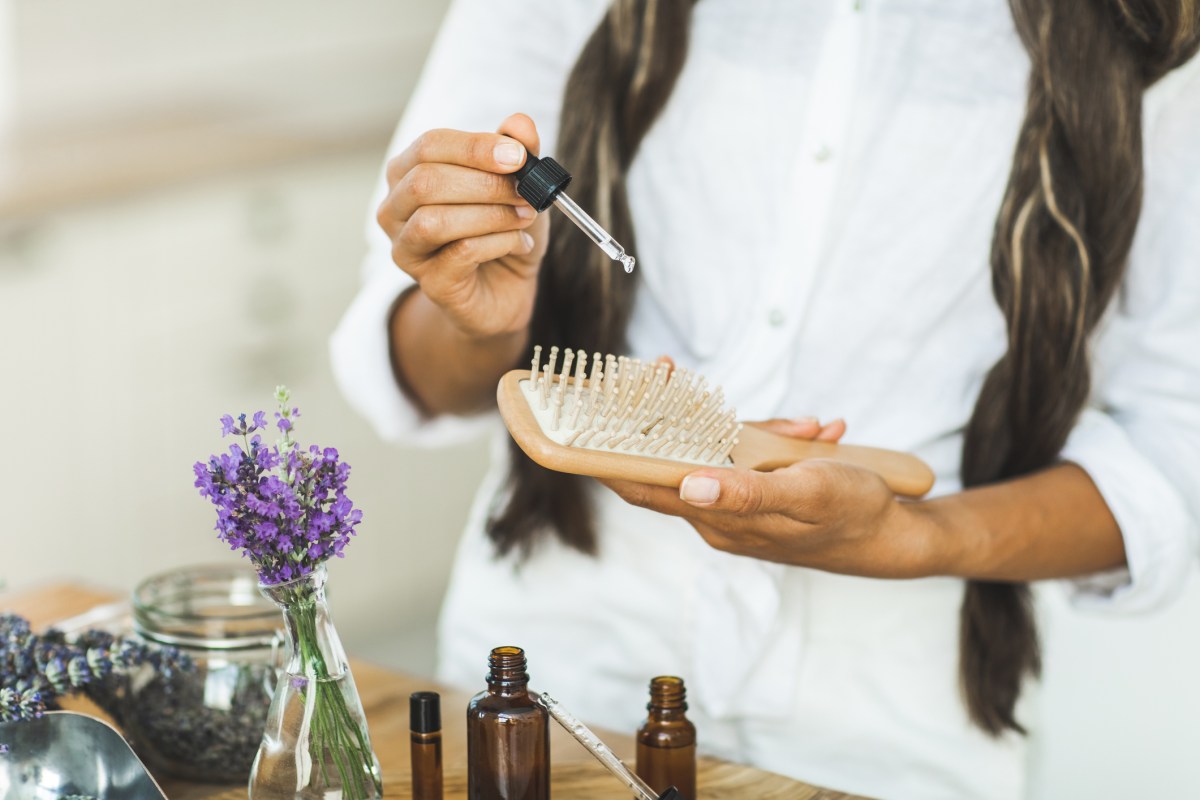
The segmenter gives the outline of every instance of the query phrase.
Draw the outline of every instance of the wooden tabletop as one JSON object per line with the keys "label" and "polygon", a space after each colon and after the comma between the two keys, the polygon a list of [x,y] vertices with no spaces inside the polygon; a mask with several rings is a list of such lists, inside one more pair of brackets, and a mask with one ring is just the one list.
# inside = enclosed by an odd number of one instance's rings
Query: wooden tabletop
{"label": "wooden tabletop", "polygon": [[[465,709],[469,695],[444,689],[431,682],[356,660],[351,665],[365,710],[372,743],[382,765],[385,798],[410,798],[408,696],[415,690],[436,690],[442,693],[446,798],[466,798],[465,714],[452,713],[455,708]],[[856,800],[855,796],[818,788],[772,773],[703,756],[697,765],[700,796],[706,800]],[[555,796],[586,800],[624,796],[619,783],[559,726],[551,724],[552,786]],[[37,627],[45,626],[115,599],[113,592],[72,583],[48,585],[37,589],[0,595],[0,611],[11,610],[26,617]],[[159,781],[171,800],[236,800],[247,796],[244,786],[208,785],[163,778]],[[596,731],[621,759],[632,764],[635,749],[632,735]],[[63,706],[96,714],[96,710],[87,701],[72,699]]]}

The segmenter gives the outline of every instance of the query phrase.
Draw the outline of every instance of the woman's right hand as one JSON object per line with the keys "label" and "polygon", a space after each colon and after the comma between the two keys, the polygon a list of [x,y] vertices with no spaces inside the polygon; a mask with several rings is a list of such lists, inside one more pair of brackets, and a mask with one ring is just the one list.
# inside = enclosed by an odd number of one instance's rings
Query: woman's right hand
{"label": "woman's right hand", "polygon": [[548,221],[519,196],[510,175],[524,165],[527,150],[536,154],[540,145],[537,130],[530,117],[516,113],[503,121],[496,134],[472,133],[444,129],[427,131],[387,165],[389,193],[377,212],[377,221],[393,242],[393,261],[417,281],[423,293],[466,335],[477,339],[526,331],[532,313],[539,267],[547,246]]}

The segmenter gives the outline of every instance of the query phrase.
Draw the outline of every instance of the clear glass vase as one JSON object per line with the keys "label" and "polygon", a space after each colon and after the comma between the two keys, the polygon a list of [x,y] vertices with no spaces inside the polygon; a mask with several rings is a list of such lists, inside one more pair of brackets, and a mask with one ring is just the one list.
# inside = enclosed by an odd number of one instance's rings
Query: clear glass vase
{"label": "clear glass vase", "polygon": [[262,741],[249,778],[249,797],[254,800],[378,800],[383,796],[379,764],[371,746],[364,713],[344,652],[329,615],[324,593],[326,574],[323,564],[307,576],[272,586],[260,586],[260,591],[282,609],[287,632],[288,648],[285,666],[280,672]]}

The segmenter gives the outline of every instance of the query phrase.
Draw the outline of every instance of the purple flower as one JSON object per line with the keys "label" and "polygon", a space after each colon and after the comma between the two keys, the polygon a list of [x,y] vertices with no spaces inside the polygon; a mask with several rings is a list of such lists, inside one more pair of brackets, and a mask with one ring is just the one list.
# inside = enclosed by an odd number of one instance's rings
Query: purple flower
{"label": "purple flower", "polygon": [[273,522],[260,522],[255,525],[255,533],[260,541],[273,541],[278,535],[278,528]]}
{"label": "purple flower", "polygon": [[234,431],[234,418],[230,415],[227,414],[219,418],[222,426],[222,436],[231,435]]}
{"label": "purple flower", "polygon": [[191,667],[191,662],[176,651],[168,649],[158,650],[147,645],[119,639],[106,632],[90,630],[79,633],[69,641],[61,631],[51,630],[43,634],[32,634],[27,620],[12,614],[0,614],[0,722],[31,720],[43,715],[48,706],[54,705],[62,695],[82,691],[103,705],[106,697],[112,697],[115,688],[107,679],[115,673],[145,664],[166,670]]}
{"label": "purple flower", "polygon": [[322,535],[328,533],[333,527],[335,520],[333,515],[317,510],[315,510],[309,514],[309,521],[308,538],[311,540],[316,540]]}
{"label": "purple flower", "polygon": [[279,504],[270,500],[264,499],[249,492],[246,496],[246,505],[249,510],[258,515],[265,517],[275,517],[283,514],[283,510]]}
{"label": "purple flower", "polygon": [[[286,386],[277,388],[276,425],[284,435],[277,444],[267,447],[257,435],[247,439],[248,450],[237,444],[193,467],[197,491],[215,505],[217,537],[252,561],[263,584],[274,584],[309,574],[315,566],[332,556],[341,556],[362,515],[345,493],[350,470],[334,447],[299,447],[290,437],[300,410],[290,406]],[[256,412],[248,423],[246,415],[222,417],[223,431],[246,437],[267,424],[265,412]]]}
{"label": "purple flower", "polygon": [[197,462],[193,467],[193,471],[196,477],[194,486],[200,490],[201,497],[212,497],[214,489],[213,477],[206,466],[202,462]]}
{"label": "purple flower", "polygon": [[345,518],[351,511],[353,507],[351,501],[343,494],[338,493],[331,507],[332,512],[338,517]]}
{"label": "purple flower", "polygon": [[257,466],[260,470],[265,471],[273,470],[279,465],[281,460],[278,454],[274,448],[264,447],[258,447],[254,452],[254,458]]}

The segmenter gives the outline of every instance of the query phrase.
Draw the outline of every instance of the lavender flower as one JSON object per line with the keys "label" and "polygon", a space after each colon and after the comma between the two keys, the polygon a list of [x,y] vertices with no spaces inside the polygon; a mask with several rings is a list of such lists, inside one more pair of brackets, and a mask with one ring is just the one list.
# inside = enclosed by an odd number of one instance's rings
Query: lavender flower
{"label": "lavender flower", "polygon": [[268,427],[266,412],[221,417],[222,434],[241,436],[242,442],[193,466],[195,488],[216,507],[218,538],[250,559],[264,585],[274,585],[307,575],[319,564],[333,556],[341,557],[363,515],[345,494],[350,466],[340,461],[337,449],[311,446],[305,451],[292,439],[293,421],[301,415],[298,408],[291,406],[289,390],[280,385],[274,394],[279,408],[274,414],[280,437],[274,446],[265,446],[258,432]]}
{"label": "lavender flower", "polygon": [[[147,664],[161,673],[170,674],[177,669],[190,667],[190,661],[176,650],[150,646],[138,641],[119,638],[101,631],[85,631],[69,642],[62,632],[53,629],[41,635],[33,634],[27,620],[15,614],[0,614],[0,686],[20,696],[20,709],[24,712],[46,707],[62,695],[80,690],[117,672]],[[17,713],[18,707],[11,696],[1,702],[0,715]],[[27,713],[20,718],[30,718]]]}
{"label": "lavender flower", "polygon": [[[102,706],[114,710],[106,700],[114,696],[110,680],[115,674],[147,664],[161,674],[170,676],[175,670],[192,668],[192,662],[177,650],[150,646],[138,641],[119,638],[102,631],[85,631],[69,641],[63,632],[52,629],[41,635],[33,633],[27,620],[15,614],[0,614],[0,722],[32,720],[41,717],[47,709],[55,706],[60,696],[82,691]],[[0,744],[0,753],[7,752],[7,747]]]}
{"label": "lavender flower", "polygon": [[0,688],[0,722],[22,721],[40,718],[44,714],[46,707],[39,692],[32,689],[27,689],[20,691],[8,688]]}

